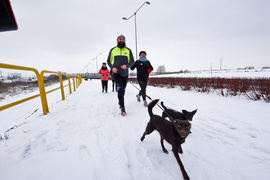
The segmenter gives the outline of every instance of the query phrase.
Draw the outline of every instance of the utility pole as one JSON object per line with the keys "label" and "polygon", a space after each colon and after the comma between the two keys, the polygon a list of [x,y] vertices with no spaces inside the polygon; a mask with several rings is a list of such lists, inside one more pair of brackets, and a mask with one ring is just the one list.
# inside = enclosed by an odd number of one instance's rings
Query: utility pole
{"label": "utility pole", "polygon": [[220,71],[222,69],[222,65],[223,59],[222,57],[220,60]]}
{"label": "utility pole", "polygon": [[212,77],[212,61],[211,63],[211,79]]}

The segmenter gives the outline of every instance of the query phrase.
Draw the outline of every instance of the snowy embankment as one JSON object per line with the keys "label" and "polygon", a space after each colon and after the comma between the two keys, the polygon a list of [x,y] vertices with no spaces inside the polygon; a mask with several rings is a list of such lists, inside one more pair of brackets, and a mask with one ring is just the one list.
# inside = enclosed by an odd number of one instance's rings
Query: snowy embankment
{"label": "snowy embankment", "polygon": [[[61,101],[60,90],[47,95],[50,114],[43,116],[39,98],[0,112],[0,134],[17,124],[7,134],[9,139],[0,141],[0,179],[41,180],[72,180],[76,179],[85,180],[120,180],[135,179],[152,180],[163,179],[170,180],[183,179],[177,163],[171,151],[167,154],[162,152],[159,134],[155,132],[148,136],[142,143],[140,137],[144,131],[149,118],[147,111],[143,104],[137,102],[135,96],[137,90],[128,83],[125,99],[127,115],[122,118],[117,103],[117,96],[115,92],[111,92],[111,82],[109,82],[109,93],[105,94],[101,93],[101,84],[99,80],[84,81],[73,95],[66,95],[66,101]],[[168,106],[175,109],[198,110],[192,122],[192,133],[187,137],[186,141],[182,146],[184,152],[180,157],[191,179],[200,180],[252,180],[256,179],[265,180],[270,179],[270,121],[269,104],[262,101],[250,101],[244,98],[232,97],[225,98],[212,94],[205,94],[164,88],[148,87],[147,94],[153,99],[160,99]],[[155,114],[161,114],[162,110],[155,106],[153,110]],[[171,150],[170,144],[165,143],[166,149]]]}

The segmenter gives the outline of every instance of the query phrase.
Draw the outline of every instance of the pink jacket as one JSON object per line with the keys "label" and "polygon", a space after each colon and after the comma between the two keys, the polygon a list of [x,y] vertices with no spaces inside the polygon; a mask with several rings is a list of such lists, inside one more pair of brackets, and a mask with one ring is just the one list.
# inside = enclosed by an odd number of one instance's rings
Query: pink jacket
{"label": "pink jacket", "polygon": [[98,74],[101,76],[101,80],[104,81],[108,81],[110,72],[109,72],[108,68],[104,70],[105,69],[100,68],[102,69],[100,69]]}

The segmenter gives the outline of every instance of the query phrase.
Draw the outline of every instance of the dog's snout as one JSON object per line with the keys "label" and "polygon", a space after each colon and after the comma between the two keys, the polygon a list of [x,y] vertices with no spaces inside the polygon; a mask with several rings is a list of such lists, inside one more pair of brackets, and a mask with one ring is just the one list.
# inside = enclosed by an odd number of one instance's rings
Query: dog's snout
{"label": "dog's snout", "polygon": [[183,139],[184,138],[189,134],[186,132],[181,132],[180,135]]}

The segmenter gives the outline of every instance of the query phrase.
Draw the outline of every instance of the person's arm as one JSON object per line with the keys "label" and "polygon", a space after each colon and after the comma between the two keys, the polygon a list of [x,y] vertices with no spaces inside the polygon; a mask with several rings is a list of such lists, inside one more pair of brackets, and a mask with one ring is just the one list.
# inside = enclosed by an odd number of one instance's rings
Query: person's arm
{"label": "person's arm", "polygon": [[111,53],[114,48],[112,48],[109,53],[107,60],[107,63],[110,68],[111,69],[113,73],[117,73],[118,71],[117,67],[116,69],[111,63],[111,59],[114,57],[110,57],[113,55]]}
{"label": "person's arm", "polygon": [[153,71],[153,68],[150,62],[151,61],[148,61],[149,65],[149,69],[148,67],[147,71],[149,74]]}
{"label": "person's arm", "polygon": [[137,61],[129,68],[132,70],[134,70],[137,66]]}
{"label": "person's arm", "polygon": [[102,76],[101,69],[100,69],[98,73],[101,77]]}
{"label": "person's arm", "polygon": [[149,66],[152,71],[154,70],[154,69],[151,64],[149,60]]}
{"label": "person's arm", "polygon": [[110,71],[107,69],[106,75],[109,76],[110,75]]}
{"label": "person's arm", "polygon": [[127,64],[126,65],[127,69],[131,67],[134,63],[134,59],[132,51],[129,49],[130,53],[130,62]]}
{"label": "person's arm", "polygon": [[113,67],[112,63],[111,65],[111,60],[112,56],[111,58],[111,53],[113,49],[114,48],[112,48],[109,53],[107,60],[107,63],[111,70]]}

